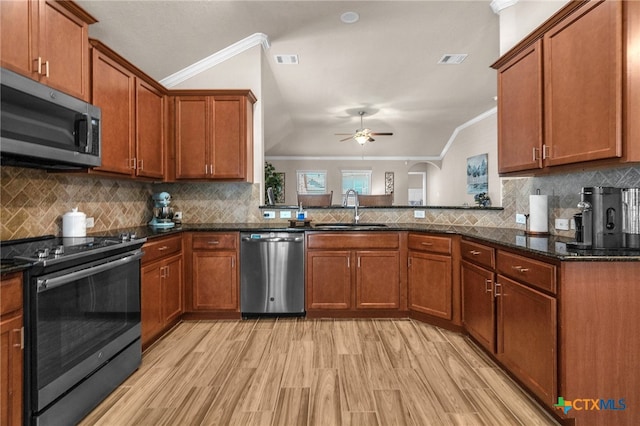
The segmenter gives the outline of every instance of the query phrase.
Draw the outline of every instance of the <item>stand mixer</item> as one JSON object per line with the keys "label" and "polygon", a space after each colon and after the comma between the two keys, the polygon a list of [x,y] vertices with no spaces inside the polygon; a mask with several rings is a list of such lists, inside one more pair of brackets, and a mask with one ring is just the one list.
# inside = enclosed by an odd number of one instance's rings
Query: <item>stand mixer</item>
{"label": "stand mixer", "polygon": [[152,199],[154,203],[153,212],[153,218],[148,224],[153,227],[160,228],[170,228],[176,226],[172,219],[174,215],[173,209],[169,205],[171,202],[171,197],[169,193],[165,192],[152,194]]}

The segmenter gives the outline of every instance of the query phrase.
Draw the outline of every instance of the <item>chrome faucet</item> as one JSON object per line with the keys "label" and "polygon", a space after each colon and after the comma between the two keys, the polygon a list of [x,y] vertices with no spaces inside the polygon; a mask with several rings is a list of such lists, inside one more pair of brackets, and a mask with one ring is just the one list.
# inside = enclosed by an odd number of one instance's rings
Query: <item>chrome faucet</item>
{"label": "chrome faucet", "polygon": [[346,191],[345,198],[345,205],[348,205],[348,199],[350,194],[353,193],[355,198],[354,223],[356,224],[360,223],[359,222],[360,217],[358,213],[359,202],[358,198],[358,194],[356,190],[354,189],[350,189]]}

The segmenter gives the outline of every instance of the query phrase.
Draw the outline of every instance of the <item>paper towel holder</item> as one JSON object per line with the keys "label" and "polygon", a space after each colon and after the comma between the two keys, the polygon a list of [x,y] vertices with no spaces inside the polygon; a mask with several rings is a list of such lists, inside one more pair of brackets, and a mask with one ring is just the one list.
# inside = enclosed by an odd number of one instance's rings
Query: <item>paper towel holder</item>
{"label": "paper towel holder", "polygon": [[530,231],[529,226],[529,214],[524,214],[526,222],[525,229],[525,233],[526,235],[543,236],[549,236],[551,232],[548,232]]}

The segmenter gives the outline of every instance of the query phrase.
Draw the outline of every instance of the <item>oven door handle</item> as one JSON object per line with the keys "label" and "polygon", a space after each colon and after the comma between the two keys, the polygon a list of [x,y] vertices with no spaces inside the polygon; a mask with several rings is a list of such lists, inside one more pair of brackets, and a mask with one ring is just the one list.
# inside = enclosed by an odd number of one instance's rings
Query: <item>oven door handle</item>
{"label": "oven door handle", "polygon": [[37,287],[37,292],[39,293],[53,289],[78,280],[84,278],[112,269],[116,268],[141,259],[144,253],[142,251],[134,254],[124,257],[102,264],[72,272],[58,277],[39,279],[36,281]]}

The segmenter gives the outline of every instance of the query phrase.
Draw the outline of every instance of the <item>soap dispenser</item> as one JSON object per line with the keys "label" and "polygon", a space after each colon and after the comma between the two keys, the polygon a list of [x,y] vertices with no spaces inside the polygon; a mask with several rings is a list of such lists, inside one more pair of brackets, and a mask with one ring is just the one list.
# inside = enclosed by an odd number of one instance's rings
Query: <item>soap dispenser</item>
{"label": "soap dispenser", "polygon": [[296,218],[299,220],[304,220],[306,217],[306,212],[304,212],[302,204],[302,202],[300,202],[299,207]]}

